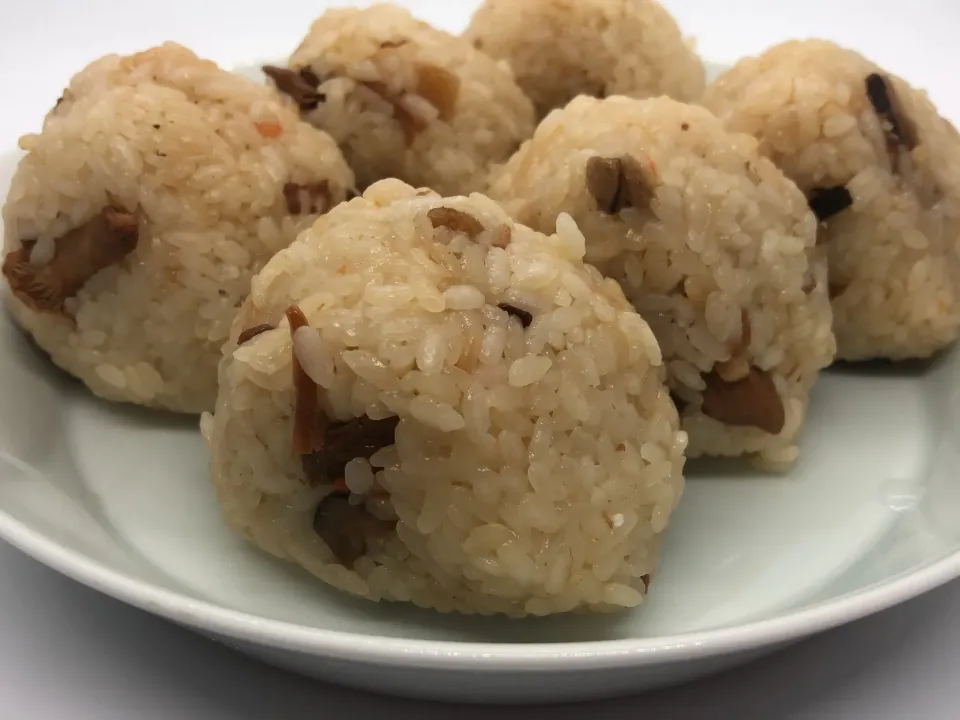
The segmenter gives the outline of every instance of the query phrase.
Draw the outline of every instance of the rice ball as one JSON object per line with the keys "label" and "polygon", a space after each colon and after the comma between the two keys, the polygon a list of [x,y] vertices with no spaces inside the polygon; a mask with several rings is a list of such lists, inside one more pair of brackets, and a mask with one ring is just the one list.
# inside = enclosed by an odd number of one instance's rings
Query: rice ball
{"label": "rice ball", "polygon": [[216,396],[216,367],[234,315],[249,290],[250,279],[274,253],[286,246],[319,215],[342,200],[353,183],[352,174],[332,138],[302,121],[267,88],[225,72],[178,46],[167,45],[127,58],[110,57],[98,63],[118,71],[112,81],[98,73],[81,72],[56,108],[49,113],[39,134],[21,138],[24,151],[3,210],[4,237],[3,272],[14,317],[60,367],[84,381],[96,395],[112,400],[191,413],[212,409]]}
{"label": "rice ball", "polygon": [[704,95],[704,104],[719,115],[730,129],[757,137],[761,152],[772,159],[803,191],[819,220],[818,240],[827,254],[839,358],[850,360],[877,358],[900,359],[926,357],[952,343],[960,332],[960,257],[956,246],[960,237],[960,137],[948,121],[940,117],[927,95],[854,52],[823,40],[787,42],[757,57],[743,60],[713,83]]}
{"label": "rice ball", "polygon": [[810,389],[820,369],[829,364],[835,353],[824,261],[815,253],[815,220],[802,194],[771,162],[758,154],[754,138],[726,132],[719,121],[704,109],[665,98],[643,100],[615,97],[600,100],[583,96],[546,118],[534,135],[496,176],[491,191],[517,220],[547,234],[573,221],[557,214],[568,212],[586,236],[586,260],[619,282],[639,313],[649,322],[662,348],[670,386],[690,437],[689,456],[757,454],[770,463],[788,463],[795,459]]}
{"label": "rice ball", "polygon": [[291,97],[307,120],[336,138],[363,189],[377,180],[395,177],[416,186],[427,186],[442,194],[461,194],[482,188],[489,165],[504,161],[535,129],[532,105],[514,81],[509,69],[472,48],[468,42],[418,21],[405,9],[389,5],[376,5],[367,9],[333,8],[320,17],[290,59],[288,68],[269,67],[263,68],[281,92]]}
{"label": "rice ball", "polygon": [[582,263],[584,240],[574,226],[548,237],[512,222],[502,209],[481,195],[447,198],[388,179],[374,185],[360,198],[339,206],[264,267],[238,317],[220,368],[220,393],[215,414],[201,421],[212,455],[212,477],[228,524],[262,549],[298,564],[331,586],[368,599],[409,602],[443,611],[541,615],[573,610],[615,610],[640,604],[655,566],[658,544],[682,492],[685,437],[665,386],[659,348],[647,324],[631,309],[618,286]]}
{"label": "rice ball", "polygon": [[465,36],[478,49],[495,58],[509,61],[520,86],[533,101],[540,118],[581,94],[597,97],[624,95],[641,98],[665,95],[687,102],[698,99],[705,86],[705,70],[701,61],[669,12],[655,0],[486,0],[475,13]]}

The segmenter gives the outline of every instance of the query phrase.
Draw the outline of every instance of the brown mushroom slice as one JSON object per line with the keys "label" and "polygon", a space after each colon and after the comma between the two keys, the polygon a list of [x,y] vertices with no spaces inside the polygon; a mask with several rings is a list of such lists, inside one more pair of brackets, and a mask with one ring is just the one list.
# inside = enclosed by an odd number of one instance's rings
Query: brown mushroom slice
{"label": "brown mushroom slice", "polygon": [[910,119],[903,111],[892,83],[882,75],[877,73],[872,73],[866,77],[865,82],[866,95],[875,113],[881,121],[887,134],[888,148],[891,152],[895,151],[897,144],[909,150],[914,150],[918,144],[916,128]]}
{"label": "brown mushroom slice", "polygon": [[102,270],[121,261],[136,248],[139,236],[137,216],[118,207],[108,206],[86,223],[71,230],[55,240],[53,257],[46,264],[34,264],[29,259],[37,241],[23,240],[22,247],[8,254],[3,263],[2,272],[15,296],[27,306],[39,312],[62,313],[64,302],[75,295],[89,279]]}
{"label": "brown mushroom slice", "polygon": [[653,190],[648,178],[646,168],[632,156],[626,155],[621,158],[621,182],[620,203],[627,207],[632,207],[638,209],[648,208],[653,198]]}
{"label": "brown mushroom slice", "polygon": [[[364,416],[345,422],[332,423],[320,407],[317,385],[306,372],[294,349],[293,358],[293,383],[295,397],[293,431],[293,451],[300,456],[305,477],[311,485],[336,483],[343,480],[346,463],[358,457],[368,459],[379,449],[394,444],[394,432],[400,418],[392,417],[376,420]],[[292,338],[301,328],[310,327],[301,309],[293,304],[286,312]]]}
{"label": "brown mushroom slice", "polygon": [[303,111],[314,110],[319,104],[325,100],[325,96],[317,90],[321,80],[308,66],[298,70],[273,66],[262,66],[263,73],[273,81],[278,91],[291,97]]}
{"label": "brown mushroom slice", "polygon": [[454,115],[460,88],[460,80],[456,75],[445,68],[439,66],[427,64],[422,64],[418,66],[418,77],[415,92],[429,102],[437,111],[441,120],[449,121]]}
{"label": "brown mushroom slice", "polygon": [[619,158],[605,158],[598,156],[593,156],[587,162],[585,175],[587,189],[596,201],[599,208],[604,212],[611,214],[615,212],[620,186],[620,171],[621,163]]}
{"label": "brown mushroom slice", "polygon": [[704,415],[730,426],[755,427],[770,434],[780,434],[785,424],[785,409],[776,389],[773,379],[769,373],[752,366],[746,376],[733,382],[728,382],[715,370],[703,377],[707,386],[703,392],[701,410]]}
{"label": "brown mushroom slice", "polygon": [[597,203],[599,209],[606,214],[614,215],[627,208],[643,209],[649,206],[653,196],[653,192],[642,164],[629,154],[619,157],[609,157],[593,156],[587,161],[585,173],[586,187]]}
{"label": "brown mushroom slice", "polygon": [[512,305],[505,303],[499,303],[498,307],[519,320],[525,330],[532,323],[533,319],[532,313]]}
{"label": "brown mushroom slice", "polygon": [[853,199],[848,189],[843,185],[826,188],[817,188],[813,190],[808,198],[808,204],[818,221],[822,222],[847,209],[853,204]]}
{"label": "brown mushroom slice", "polygon": [[323,540],[340,563],[348,569],[352,569],[359,558],[366,554],[370,539],[389,535],[394,529],[394,523],[376,518],[362,505],[351,504],[347,494],[335,492],[328,495],[318,504],[313,517],[313,530]]}
{"label": "brown mushroom slice", "polygon": [[[321,448],[302,457],[304,471],[311,484],[330,483],[341,488],[347,463],[358,457],[368,459],[380,449],[394,444],[394,433],[400,418],[392,417],[376,420],[363,416],[346,422],[334,423],[326,428]],[[356,561],[366,553],[370,538],[387,536],[394,528],[394,523],[376,518],[363,505],[350,503],[349,492],[335,491],[319,503],[314,515],[313,527],[318,536],[326,543],[341,564],[352,569]]]}
{"label": "brown mushroom slice", "polygon": [[427,214],[434,228],[446,227],[453,231],[462,233],[474,238],[485,230],[483,225],[476,217],[457,209],[443,206],[430,209]]}
{"label": "brown mushroom slice", "polygon": [[[308,376],[294,351],[292,360],[293,374],[294,404],[293,437],[292,443],[294,453],[304,456],[323,449],[325,436],[329,421],[319,404],[318,385]],[[307,318],[299,307],[294,305],[287,308],[286,315],[290,327],[291,337],[302,327],[308,326]]]}
{"label": "brown mushroom slice", "polygon": [[345,468],[350,461],[357,458],[369,459],[379,450],[394,444],[394,433],[400,419],[396,416],[377,420],[364,416],[345,422],[332,423],[327,427],[321,448],[303,456],[303,470],[310,484],[324,484],[333,483],[344,478]]}
{"label": "brown mushroom slice", "polygon": [[332,208],[332,200],[328,181],[324,180],[316,182],[303,184],[288,182],[283,186],[283,196],[288,210],[292,215],[309,214],[323,214]]}

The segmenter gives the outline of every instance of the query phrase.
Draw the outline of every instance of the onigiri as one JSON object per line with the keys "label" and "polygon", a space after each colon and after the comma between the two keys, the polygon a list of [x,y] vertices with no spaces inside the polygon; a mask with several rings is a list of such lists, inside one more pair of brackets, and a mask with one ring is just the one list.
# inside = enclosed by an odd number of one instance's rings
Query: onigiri
{"label": "onigiri", "polygon": [[758,57],[743,60],[709,86],[702,102],[722,118],[729,129],[757,137],[760,148],[805,194],[819,222],[818,240],[829,259],[829,277],[839,358],[850,360],[923,358],[953,343],[960,331],[960,136],[949,121],[941,117],[927,95],[855,52],[821,40],[784,42]]}
{"label": "onigiri", "polygon": [[250,279],[275,252],[287,246],[315,218],[347,197],[354,178],[332,138],[302,121],[266,87],[228,73],[179,46],[169,44],[127,57],[109,56],[80,72],[48,115],[40,133],[20,139],[26,154],[19,163],[3,212],[4,237],[3,270],[13,317],[58,364],[106,399],[193,413],[212,409],[216,394],[216,367],[234,316],[249,289]]}
{"label": "onigiri", "polygon": [[628,298],[653,329],[663,351],[670,386],[689,436],[688,455],[756,455],[767,464],[788,465],[796,458],[811,386],[835,353],[824,261],[815,247],[816,222],[802,193],[767,159],[759,155],[755,138],[725,131],[719,120],[703,108],[664,98],[639,100],[623,97],[598,99],[582,96],[547,117],[529,142],[494,176],[490,195],[501,201],[516,220],[548,234],[575,220],[586,237],[586,260],[620,283]]}
{"label": "onigiri", "polygon": [[535,129],[532,104],[515,82],[510,70],[472,47],[468,42],[416,19],[405,9],[380,3],[366,9],[342,8],[328,10],[314,24],[285,67],[269,66],[263,68],[279,91],[290,97],[305,119],[332,135],[340,145],[362,189],[379,179],[398,178],[415,186],[429,187],[442,194],[461,194],[482,188],[489,166],[505,160]]}
{"label": "onigiri", "polygon": [[327,584],[368,600],[401,601],[443,611],[520,616],[572,611],[607,611],[640,605],[655,571],[658,545],[682,493],[685,437],[666,387],[660,349],[648,325],[630,307],[617,284],[583,263],[584,238],[571,223],[547,237],[512,221],[502,209],[482,195],[446,198],[390,180],[371,185],[364,196],[339,206],[263,267],[237,318],[220,367],[220,392],[215,414],[201,421],[212,454],[212,477],[228,524],[263,550],[296,563]]}
{"label": "onigiri", "polygon": [[508,62],[520,86],[534,102],[540,118],[581,94],[599,97],[622,95],[641,98],[665,95],[684,101],[697,101],[705,86],[705,69],[690,40],[686,39],[671,14],[655,0],[485,0],[474,14],[465,36],[476,48],[493,57]]}

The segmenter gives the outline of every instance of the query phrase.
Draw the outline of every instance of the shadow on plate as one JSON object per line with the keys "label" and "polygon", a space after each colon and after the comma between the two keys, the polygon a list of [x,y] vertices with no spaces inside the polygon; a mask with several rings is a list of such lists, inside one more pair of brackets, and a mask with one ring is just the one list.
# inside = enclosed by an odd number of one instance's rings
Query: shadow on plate
{"label": "shadow on plate", "polygon": [[853,361],[839,360],[827,369],[826,373],[840,375],[857,375],[881,377],[918,378],[941,368],[950,354],[950,349],[945,349],[928,358],[895,361],[884,359],[876,359],[860,361]]}
{"label": "shadow on plate", "polygon": [[[755,467],[748,458],[740,457],[700,457],[688,459],[684,466],[684,476],[687,481],[691,481],[707,479],[711,481],[741,481],[752,484],[762,480],[766,481],[771,479],[771,471]],[[791,473],[772,474],[776,480],[790,480]]]}
{"label": "shadow on plate", "polygon": [[199,433],[199,415],[175,412],[156,408],[149,408],[133,404],[109,401],[95,396],[80,383],[77,392],[83,392],[88,396],[90,401],[97,406],[97,412],[110,418],[111,422],[130,424],[146,430],[187,430]]}
{"label": "shadow on plate", "polygon": [[[464,642],[503,643],[554,643],[595,641],[619,639],[631,635],[626,626],[636,623],[638,609],[606,614],[568,613],[546,617],[529,617],[514,619],[503,616],[464,615],[455,613],[442,613],[408,604],[389,602],[374,602],[354,597],[324,585],[304,571],[285,562],[285,571],[296,576],[297,581],[311,584],[319,606],[334,609],[338,615],[349,619],[351,631],[363,626],[372,634],[396,637],[415,637]],[[271,556],[266,557],[275,564],[283,562]]]}

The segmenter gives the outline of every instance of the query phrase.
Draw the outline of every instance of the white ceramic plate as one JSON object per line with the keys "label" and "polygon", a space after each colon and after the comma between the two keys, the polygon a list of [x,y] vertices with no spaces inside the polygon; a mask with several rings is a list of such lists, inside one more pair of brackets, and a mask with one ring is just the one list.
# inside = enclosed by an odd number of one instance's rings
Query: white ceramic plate
{"label": "white ceramic plate", "polygon": [[[799,464],[788,476],[762,476],[736,463],[691,463],[687,491],[669,531],[656,581],[643,608],[614,617],[561,617],[520,621],[441,615],[413,608],[351,600],[252,548],[225,528],[206,476],[206,455],[195,421],[101,403],[51,365],[2,314],[0,328],[0,536],[42,562],[94,588],[283,667],[365,689],[431,698],[485,701],[569,700],[634,691],[676,682],[738,663],[798,638],[898,603],[960,575],[960,491],[954,474],[959,451],[953,437],[960,397],[960,350],[929,363],[830,370],[815,389]],[[4,197],[18,155],[0,155],[0,197]]]}

